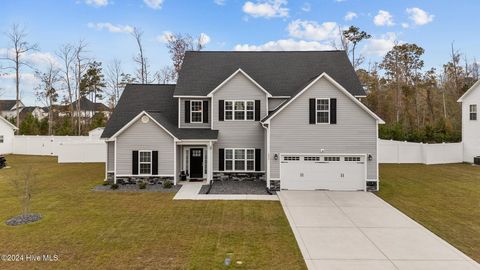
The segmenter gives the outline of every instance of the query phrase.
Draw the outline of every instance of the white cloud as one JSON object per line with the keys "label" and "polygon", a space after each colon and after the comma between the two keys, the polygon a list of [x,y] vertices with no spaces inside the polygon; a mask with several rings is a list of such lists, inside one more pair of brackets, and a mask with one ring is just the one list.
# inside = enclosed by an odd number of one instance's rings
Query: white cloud
{"label": "white cloud", "polygon": [[173,33],[169,31],[164,31],[162,35],[157,36],[156,40],[161,43],[166,43],[173,37]]}
{"label": "white cloud", "polygon": [[345,2],[347,0],[335,0],[335,2],[340,3],[341,2]]}
{"label": "white cloud", "polygon": [[339,34],[338,27],[337,23],[333,22],[325,22],[321,24],[314,21],[308,21],[302,20],[296,19],[298,20],[293,21],[289,24],[287,28],[289,35],[296,38],[321,41],[324,40],[333,39],[337,38]]}
{"label": "white cloud", "polygon": [[307,2],[305,3],[304,3],[301,9],[302,9],[302,11],[306,12],[310,12],[311,10],[311,4]]}
{"label": "white cloud", "polygon": [[207,44],[211,41],[211,39],[207,34],[203,33],[201,33],[199,37],[198,41],[201,46],[205,46]]}
{"label": "white cloud", "polygon": [[346,21],[350,21],[353,20],[353,19],[358,17],[357,13],[349,11],[344,17],[345,22]]}
{"label": "white cloud", "polygon": [[378,26],[392,26],[394,25],[393,16],[387,11],[381,10],[380,9],[378,13],[374,18],[374,24]]}
{"label": "white cloud", "polygon": [[397,40],[397,38],[396,34],[392,32],[389,32],[384,35],[380,37],[375,37],[368,40],[367,40],[365,45],[362,49],[362,53],[369,56],[378,56],[383,57],[386,53],[392,49],[395,44]]}
{"label": "white cloud", "polygon": [[107,22],[103,23],[88,23],[88,27],[91,28],[93,28],[97,30],[101,30],[105,29],[110,32],[115,33],[131,33],[134,31],[134,27],[127,25],[118,25],[120,24],[115,25],[111,23]]}
{"label": "white cloud", "polygon": [[143,0],[144,3],[149,7],[153,9],[161,9],[162,5],[164,1],[165,0]]}
{"label": "white cloud", "polygon": [[285,7],[287,3],[287,0],[264,0],[254,3],[250,1],[245,2],[242,8],[244,12],[253,17],[262,17],[266,18],[279,17],[287,17],[288,15],[289,9]]}
{"label": "white cloud", "polygon": [[319,50],[330,50],[335,49],[330,45],[321,43],[317,41],[310,41],[287,39],[282,39],[284,40],[270,41],[264,44],[258,45],[243,44],[239,44],[234,47],[234,50],[239,51],[296,51]]}
{"label": "white cloud", "polygon": [[225,5],[226,0],[214,0],[214,3],[218,5]]}
{"label": "white cloud", "polygon": [[85,0],[85,3],[88,5],[96,7],[101,7],[106,6],[110,3],[109,2],[108,0]]}
{"label": "white cloud", "polygon": [[411,8],[407,8],[406,11],[409,15],[410,21],[411,19],[413,23],[417,25],[424,25],[429,23],[433,21],[434,17],[434,15],[430,14],[423,10],[419,8],[415,7]]}
{"label": "white cloud", "polygon": [[409,24],[404,22],[404,23],[401,24],[402,28],[408,28],[411,26]]}

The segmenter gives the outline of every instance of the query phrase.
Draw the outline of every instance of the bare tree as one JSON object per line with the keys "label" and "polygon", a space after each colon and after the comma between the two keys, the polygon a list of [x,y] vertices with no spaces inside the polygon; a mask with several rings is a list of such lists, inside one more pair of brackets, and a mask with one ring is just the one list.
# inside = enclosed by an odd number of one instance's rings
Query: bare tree
{"label": "bare tree", "polygon": [[22,216],[26,216],[30,214],[31,192],[31,187],[32,183],[35,179],[35,175],[32,171],[32,167],[29,167],[22,171],[24,175],[19,175],[19,170],[16,170],[16,177],[10,177],[13,186],[19,197],[22,210]]}
{"label": "bare tree", "polygon": [[71,122],[73,125],[74,121],[74,113],[73,115],[74,110],[73,106],[74,96],[72,84],[74,83],[74,79],[72,77],[72,71],[74,68],[75,55],[76,55],[75,47],[72,45],[67,43],[62,45],[56,53],[59,58],[61,59],[63,67],[62,66],[61,75],[62,81],[63,81],[67,90],[67,95],[69,107]]}
{"label": "bare tree", "polygon": [[145,55],[144,51],[143,42],[142,37],[143,39],[143,32],[140,28],[134,27],[134,29],[132,33],[133,38],[134,37],[138,47],[138,52],[137,56],[134,57],[134,61],[138,64],[137,75],[138,80],[142,83],[145,84],[149,83],[149,76],[150,74],[148,70],[149,67],[148,60]]}
{"label": "bare tree", "polygon": [[169,51],[173,65],[175,73],[175,79],[176,79],[181,68],[186,51],[190,51],[194,49],[194,45],[193,38],[188,34],[175,33],[177,34],[172,34],[167,37],[167,42],[166,46]]}
{"label": "bare tree", "polygon": [[81,98],[81,83],[83,74],[87,67],[86,59],[84,55],[87,45],[83,40],[80,40],[74,48],[74,62],[75,78],[76,82],[75,87],[75,99],[77,100],[76,105],[77,123],[78,131],[78,135],[81,135],[82,129],[81,131],[82,126],[80,96]]}
{"label": "bare tree", "polygon": [[48,113],[48,135],[53,135],[53,107],[54,103],[58,101],[58,93],[55,86],[61,80],[60,75],[60,70],[54,66],[54,64],[50,61],[49,65],[46,71],[42,73],[37,71],[36,74],[40,81],[39,85],[36,88],[36,93],[37,99],[41,101],[45,106],[49,108]]}
{"label": "bare tree", "polygon": [[166,84],[175,82],[176,74],[176,73],[173,67],[169,66],[164,66],[160,71],[156,73],[157,82],[160,84]]}
{"label": "bare tree", "polygon": [[17,24],[13,24],[10,29],[6,34],[6,36],[10,42],[10,46],[13,52],[9,52],[7,49],[7,56],[0,59],[9,61],[13,65],[6,67],[15,70],[16,99],[16,123],[17,129],[20,125],[19,109],[20,97],[20,74],[22,66],[30,66],[23,58],[24,54],[28,53],[29,51],[38,50],[38,44],[31,44],[26,41],[27,34],[24,28]]}
{"label": "bare tree", "polygon": [[121,61],[117,59],[114,59],[112,63],[107,67],[107,84],[109,89],[108,93],[110,102],[111,101],[113,109],[115,107],[117,103],[120,96],[122,72]]}

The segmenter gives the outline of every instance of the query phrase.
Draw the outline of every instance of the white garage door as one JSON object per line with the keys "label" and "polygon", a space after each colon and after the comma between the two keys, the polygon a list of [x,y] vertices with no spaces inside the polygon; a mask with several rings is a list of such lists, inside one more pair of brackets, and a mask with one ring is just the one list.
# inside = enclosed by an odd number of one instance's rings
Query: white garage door
{"label": "white garage door", "polygon": [[302,154],[280,154],[280,180],[281,189],[298,190],[314,190],[318,189],[331,190],[365,190],[365,185],[366,171],[365,155],[350,155]]}

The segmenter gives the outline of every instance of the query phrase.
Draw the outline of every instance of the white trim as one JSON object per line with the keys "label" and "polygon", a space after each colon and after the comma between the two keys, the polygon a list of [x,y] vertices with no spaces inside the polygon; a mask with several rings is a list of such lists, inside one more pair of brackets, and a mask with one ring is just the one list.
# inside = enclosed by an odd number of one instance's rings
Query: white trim
{"label": "white trim", "polygon": [[[113,140],[114,144],[114,182],[116,185],[117,181],[117,172],[116,174],[117,170],[117,142],[116,138]],[[108,149],[107,150],[108,152]]]}
{"label": "white trim", "polygon": [[174,171],[174,177],[173,175],[174,179],[173,179],[174,181],[174,185],[178,184],[177,183],[177,174],[178,176],[177,167],[177,148],[176,141],[173,142],[174,160],[174,169],[173,173]]}
{"label": "white trim", "polygon": [[266,174],[267,188],[270,188],[271,173],[270,172],[270,148],[270,136],[271,132],[270,131],[270,126],[267,124],[263,124],[262,122],[262,127],[266,129],[266,147],[264,155],[265,155],[266,159]]}
{"label": "white trim", "polygon": [[[205,161],[208,168],[210,165],[208,159],[210,158],[208,154],[208,144],[204,145],[193,145],[183,146],[182,149],[182,163],[181,167],[183,171],[187,172],[188,170],[188,174],[187,179],[190,179],[190,168],[189,168],[191,164],[190,156],[190,152],[192,148],[197,149],[202,149],[202,154],[203,158],[202,163],[202,178],[204,178],[208,179],[209,173],[209,169],[205,170]],[[187,166],[187,159],[189,160],[188,165],[188,169]],[[206,161],[205,158],[207,158],[207,159]],[[207,173],[204,172],[207,171]],[[187,153],[188,150],[188,155]]]}
{"label": "white trim", "polygon": [[270,117],[265,121],[267,123],[280,112],[297,98],[300,96],[320,79],[325,78],[341,91],[355,103],[358,105],[375,119],[381,124],[385,124],[385,122],[367,107],[357,99],[349,92],[326,73],[324,72],[315,79],[296,95],[293,98],[289,99],[287,103],[278,110]]}
{"label": "white trim", "polygon": [[178,140],[175,136],[159,123],[145,111],[142,111],[135,117],[112,136],[108,139],[110,140],[115,138],[122,133],[132,125],[139,119],[144,115],[148,116],[149,118],[171,136],[176,140]]}
{"label": "white trim", "polygon": [[[331,110],[331,98],[316,98],[315,101],[315,124],[317,125],[328,124],[328,125],[330,124]],[[323,122],[319,123],[318,120],[318,112],[327,112],[328,114],[328,122]],[[327,100],[328,102],[328,109],[326,110],[318,110],[318,101],[321,100]]]}
{"label": "white trim", "polygon": [[116,176],[121,177],[172,177],[175,175],[152,175],[154,174],[150,175],[141,175],[125,174],[120,174]]}
{"label": "white trim", "polygon": [[203,96],[187,95],[173,95],[174,98],[186,98],[184,99],[193,98],[208,98],[208,96]]}
{"label": "white trim", "polygon": [[181,116],[180,118],[181,112],[181,98],[178,98],[178,128],[182,127],[181,126]]}
{"label": "white trim", "polygon": [[212,172],[219,173],[265,173],[265,171],[222,171],[216,170]]}
{"label": "white trim", "polygon": [[18,130],[18,128],[10,122],[1,116],[0,115],[0,120],[2,120],[14,130]]}
{"label": "white trim", "polygon": [[[203,123],[203,100],[190,100],[190,123],[195,124]],[[193,115],[194,111],[192,110],[193,104],[193,102],[200,102],[201,107],[200,111],[195,111],[195,113],[201,112],[199,113],[201,114],[200,121],[198,122],[194,122],[193,119]]]}
{"label": "white trim", "polygon": [[272,96],[268,98],[276,99],[277,98],[279,99],[282,98],[280,99],[289,98],[292,96]]}
{"label": "white trim", "polygon": [[[470,121],[477,121],[478,119],[478,108],[477,104],[469,104],[468,107],[468,112],[469,110],[468,118],[466,118]],[[472,119],[472,115],[474,114],[475,115],[475,119]],[[474,108],[474,111],[471,109]]]}
{"label": "white trim", "polygon": [[480,85],[480,80],[478,80],[475,84],[471,85],[473,86],[469,88],[457,101],[458,102],[463,102],[466,97],[472,92],[473,92],[476,87]]}
{"label": "white trim", "polygon": [[[255,100],[245,100],[241,99],[243,100],[224,100],[224,121],[255,121],[255,115],[256,109],[255,104]],[[235,119],[235,113],[236,111],[241,112],[241,110],[235,110],[235,103],[237,102],[243,102],[244,104],[244,111],[243,109],[244,115],[244,119]],[[226,116],[226,102],[231,102],[232,104],[232,110],[227,110],[232,112],[232,119],[227,119]],[[253,104],[253,110],[247,110],[247,104],[248,102],[252,102]],[[247,119],[247,114],[249,111],[253,112],[253,118],[251,119]]]}
{"label": "white trim", "polygon": [[[380,180],[379,171],[379,139],[380,141],[378,134],[379,136],[379,131],[378,124],[377,122],[376,129],[376,154],[375,158],[376,164],[376,180],[377,184],[376,191],[380,190],[379,189],[379,178]],[[368,155],[367,157],[367,163],[368,161]]]}
{"label": "white trim", "polygon": [[266,93],[268,98],[273,96],[267,91],[259,84],[254,80],[246,73],[240,68],[237,70],[221,83],[206,96],[211,97],[213,97],[213,94],[223,86],[229,81],[236,75],[239,73],[243,74],[246,77],[254,84],[260,89]]}
{"label": "white trim", "polygon": [[[153,167],[153,151],[151,150],[138,150],[138,165],[137,163],[138,169],[138,176],[150,176],[152,175]],[[150,162],[141,162],[140,159],[140,153],[150,153]],[[150,164],[150,172],[147,174],[142,174],[141,171],[141,164]]]}
{"label": "white trim", "polygon": [[208,145],[209,142],[216,142],[217,140],[218,139],[206,140],[202,140],[188,139],[186,140],[181,140],[177,141],[177,145]]}
{"label": "white trim", "polygon": [[[224,172],[246,172],[244,173],[253,172],[257,172],[259,171],[255,171],[256,157],[256,149],[254,148],[224,148],[224,161],[223,159],[224,165]],[[244,157],[243,162],[244,160],[244,170],[236,170],[235,166],[235,162],[238,160],[235,157],[235,151],[237,150],[244,150]],[[228,150],[232,150],[232,159],[227,159],[232,161],[232,170],[227,170],[226,165],[227,160],[226,155],[226,151]],[[252,161],[253,160],[253,170],[249,170],[247,169],[248,165],[248,161]],[[248,153],[247,155],[248,150],[253,150],[253,159],[249,159],[248,158]],[[243,159],[238,159],[239,161]]]}

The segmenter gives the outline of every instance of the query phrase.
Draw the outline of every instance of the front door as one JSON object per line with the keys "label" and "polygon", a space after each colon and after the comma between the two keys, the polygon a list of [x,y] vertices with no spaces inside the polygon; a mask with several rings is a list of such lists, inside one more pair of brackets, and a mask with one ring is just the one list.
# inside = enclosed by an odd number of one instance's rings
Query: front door
{"label": "front door", "polygon": [[203,176],[203,149],[201,148],[191,148],[190,151],[190,178],[202,178]]}

